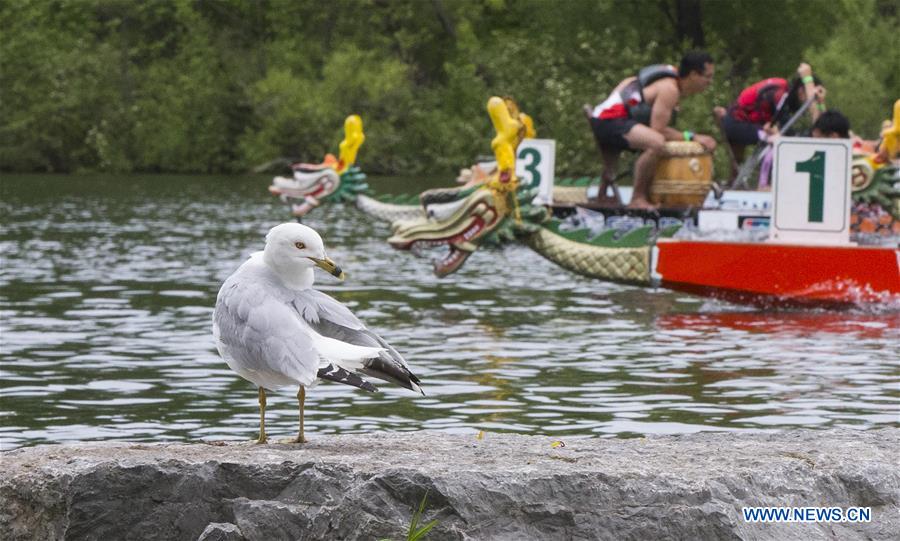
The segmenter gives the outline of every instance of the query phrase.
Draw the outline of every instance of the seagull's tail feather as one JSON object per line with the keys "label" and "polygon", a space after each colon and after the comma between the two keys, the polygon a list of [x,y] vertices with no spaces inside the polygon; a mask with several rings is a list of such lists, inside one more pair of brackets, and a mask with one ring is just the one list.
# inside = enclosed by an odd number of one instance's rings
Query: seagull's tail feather
{"label": "seagull's tail feather", "polygon": [[327,359],[344,368],[351,369],[356,369],[364,365],[368,358],[379,355],[386,350],[382,347],[369,347],[352,344],[314,333],[311,333],[314,347],[321,358]]}
{"label": "seagull's tail feather", "polygon": [[362,368],[357,371],[369,376],[383,380],[395,383],[412,391],[421,393],[424,397],[424,392],[419,385],[420,381],[409,369],[397,363],[389,361],[382,357],[378,357],[365,360]]}
{"label": "seagull's tail feather", "polygon": [[321,379],[349,385],[371,392],[377,391],[377,388],[371,383],[361,377],[357,374],[332,364],[330,364],[318,370],[317,377]]}

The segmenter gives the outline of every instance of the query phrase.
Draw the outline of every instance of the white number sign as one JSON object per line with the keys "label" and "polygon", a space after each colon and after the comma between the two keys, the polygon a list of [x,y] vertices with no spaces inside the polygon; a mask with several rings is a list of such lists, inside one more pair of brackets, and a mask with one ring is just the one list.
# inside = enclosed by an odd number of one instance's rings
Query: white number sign
{"label": "white number sign", "polygon": [[555,140],[547,139],[524,139],[517,148],[516,174],[521,184],[533,187],[538,186],[538,193],[534,200],[535,204],[548,205],[552,203],[552,193],[554,181],[555,165]]}
{"label": "white number sign", "polygon": [[850,141],[845,139],[801,138],[781,137],[775,144],[773,175],[773,215],[769,239],[786,242],[821,243],[849,243],[851,189],[850,178],[852,151]]}

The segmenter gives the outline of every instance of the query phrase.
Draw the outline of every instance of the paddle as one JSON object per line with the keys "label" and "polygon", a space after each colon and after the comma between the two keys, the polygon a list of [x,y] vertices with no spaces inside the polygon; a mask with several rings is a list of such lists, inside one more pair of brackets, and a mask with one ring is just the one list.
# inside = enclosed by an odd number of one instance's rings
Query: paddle
{"label": "paddle", "polygon": [[[752,154],[740,167],[737,175],[734,180],[729,186],[730,189],[749,189],[749,179],[752,173],[758,165],[762,158],[764,150],[768,147],[769,142],[760,141],[757,145]],[[814,95],[808,98],[794,114],[780,129],[780,133],[786,133],[792,126],[812,104],[816,100],[816,96]],[[779,109],[773,117],[773,120],[782,111]]]}

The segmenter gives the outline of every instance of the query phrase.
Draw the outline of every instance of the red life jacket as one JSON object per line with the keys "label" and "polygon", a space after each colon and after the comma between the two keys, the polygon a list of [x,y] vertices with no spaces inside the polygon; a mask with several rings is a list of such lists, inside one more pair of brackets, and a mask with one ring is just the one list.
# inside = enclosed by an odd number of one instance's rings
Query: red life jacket
{"label": "red life jacket", "polygon": [[735,120],[761,125],[771,121],[781,102],[786,96],[789,88],[788,81],[782,78],[770,78],[758,82],[744,89],[730,108],[730,114]]}

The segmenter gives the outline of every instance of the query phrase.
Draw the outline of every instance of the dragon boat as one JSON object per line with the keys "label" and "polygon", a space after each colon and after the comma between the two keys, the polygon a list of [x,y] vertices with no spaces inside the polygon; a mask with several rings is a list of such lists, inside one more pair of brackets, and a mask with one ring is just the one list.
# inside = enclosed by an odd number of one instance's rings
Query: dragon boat
{"label": "dragon boat", "polygon": [[276,176],[269,187],[270,192],[291,206],[292,214],[299,219],[323,203],[346,203],[353,204],[364,213],[387,222],[421,215],[422,211],[417,200],[390,201],[380,200],[371,196],[371,190],[366,180],[366,174],[355,164],[358,151],[365,140],[362,118],[356,114],[346,117],[344,124],[345,136],[339,146],[339,158],[329,152],[319,164],[296,163],[291,166],[291,176]]}
{"label": "dragon boat", "polygon": [[[586,177],[558,180],[550,189],[552,195],[546,202],[552,209],[555,216],[563,218],[582,210],[594,210],[604,220],[621,228],[621,224],[651,223],[657,226],[667,226],[677,223],[697,225],[701,220],[701,210],[722,210],[731,213],[731,229],[767,228],[772,204],[770,193],[741,190],[721,190],[712,179],[712,159],[699,144],[691,142],[669,142],[665,149],[665,159],[661,161],[651,187],[650,200],[659,207],[651,212],[629,209],[622,202],[630,197],[631,187],[613,188],[613,194],[601,192],[599,178]],[[497,173],[496,157],[483,158],[469,168],[463,168],[456,180],[464,186],[433,189],[421,194],[374,194],[360,168],[354,164],[357,152],[365,138],[360,117],[352,114],[344,121],[345,137],[340,146],[340,159],[329,153],[319,164],[296,163],[292,165],[292,175],[275,177],[268,190],[290,205],[293,214],[299,219],[321,204],[350,203],[369,216],[388,223],[401,219],[423,216],[428,203],[462,199]],[[853,162],[853,231],[857,235],[889,237],[900,235],[900,213],[891,175],[897,168],[883,168],[887,160],[873,158],[876,153],[859,154]],[[523,141],[536,135],[529,115],[522,113],[511,98],[504,99],[511,116],[521,121],[514,149]],[[706,213],[707,223],[712,213]]]}
{"label": "dragon boat", "polygon": [[[900,252],[893,236],[869,246],[860,226],[866,221],[857,211],[853,237],[848,226],[836,233],[809,231],[803,236],[791,236],[790,225],[801,212],[785,204],[778,215],[778,192],[791,196],[790,185],[776,182],[773,194],[723,192],[712,209],[695,213],[696,220],[673,218],[674,223],[666,223],[665,217],[630,216],[639,222],[630,228],[566,229],[566,224],[553,216],[553,207],[534,203],[538,188],[517,178],[515,166],[517,123],[498,98],[491,98],[487,109],[497,133],[492,143],[498,168],[485,183],[448,200],[445,194],[424,192],[421,197],[426,214],[394,222],[390,243],[395,249],[418,251],[439,246],[448,248],[444,256],[433,263],[436,276],[448,276],[460,268],[472,253],[488,242],[519,241],[565,269],[600,280],[673,289],[694,294],[759,305],[819,305],[900,304]],[[871,182],[855,182],[856,206],[866,205],[890,216],[887,229],[893,231],[900,214],[897,166],[884,163],[869,177]],[[850,160],[843,177],[849,195]],[[798,162],[795,167],[817,167],[820,162]],[[704,167],[688,158],[688,169],[697,170]],[[808,185],[822,184],[812,171]],[[841,218],[849,226],[850,204],[847,196],[847,214]],[[680,206],[684,216],[690,216],[691,204]],[[577,210],[583,208],[577,200],[568,206]],[[781,220],[783,228],[764,227]],[[588,187],[572,187],[583,192],[587,200]],[[615,215],[599,213],[604,221]],[[822,145],[822,140],[803,142]]]}

